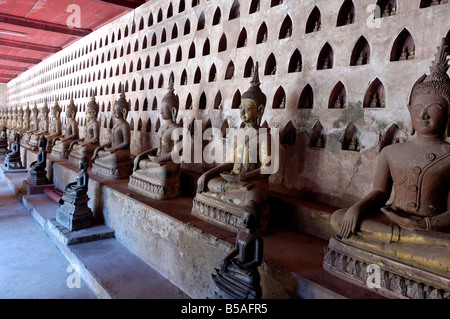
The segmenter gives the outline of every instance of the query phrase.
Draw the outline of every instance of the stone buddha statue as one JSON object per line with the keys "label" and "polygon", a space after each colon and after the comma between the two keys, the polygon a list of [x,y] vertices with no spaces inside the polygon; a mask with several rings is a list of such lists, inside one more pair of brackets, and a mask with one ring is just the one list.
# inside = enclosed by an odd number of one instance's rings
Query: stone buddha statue
{"label": "stone buddha statue", "polygon": [[29,107],[29,103],[27,103],[27,104],[23,111],[22,122],[22,124],[20,130],[18,131],[23,137],[23,133],[30,129],[30,116],[31,112]]}
{"label": "stone buddha statue", "polygon": [[126,120],[127,115],[130,108],[129,103],[126,101],[123,86],[122,87],[120,98],[114,103],[114,115],[115,119],[112,131],[112,138],[111,142],[100,146],[95,149],[91,159],[93,162],[93,172],[101,175],[107,178],[118,179],[128,178],[131,173],[133,163],[131,158],[130,147],[130,126]]}
{"label": "stone buddha statue", "polygon": [[68,159],[69,150],[71,143],[77,140],[79,136],[78,124],[76,120],[77,108],[72,97],[68,106],[65,113],[68,121],[65,125],[65,131],[64,135],[57,136],[53,140],[52,152],[51,155],[56,158],[61,159]]}
{"label": "stone buddha statue", "polygon": [[20,130],[22,129],[23,117],[23,108],[19,106],[18,105],[16,112],[16,124],[12,131],[14,135],[14,133],[19,133],[20,135]]}
{"label": "stone buddha statue", "polygon": [[22,134],[22,144],[24,147],[28,147],[28,143],[31,135],[36,132],[37,132],[39,124],[38,113],[39,112],[36,103],[35,103],[33,107],[30,111],[29,123],[29,127],[28,129],[23,131]]}
{"label": "stone buddha statue", "polygon": [[172,77],[169,86],[169,91],[164,97],[162,101],[161,112],[161,117],[164,122],[159,131],[159,145],[138,155],[134,160],[133,175],[130,177],[129,188],[152,198],[159,199],[167,199],[176,197],[180,191],[180,164],[173,161],[173,156],[179,156],[180,150],[177,150],[175,146],[182,140],[178,138],[179,134],[171,134],[177,129],[181,129],[181,126],[176,123],[176,120],[179,108],[179,99],[174,93],[173,82]]}
{"label": "stone buddha statue", "polygon": [[3,168],[6,170],[23,169],[20,152],[20,135],[16,132],[13,137],[13,142],[11,143],[11,147],[10,149],[6,151],[6,156],[4,161]]}
{"label": "stone buddha statue", "polygon": [[73,141],[72,142],[69,148],[69,162],[75,165],[75,163],[79,163],[80,160],[83,159],[90,165],[90,160],[92,156],[95,149],[99,146],[100,130],[100,124],[97,119],[99,111],[99,106],[95,99],[94,95],[91,95],[91,98],[87,106],[86,113],[87,122],[86,127],[86,133],[84,138]]}
{"label": "stone buddha statue", "polygon": [[266,139],[262,138],[260,123],[265,108],[266,96],[261,90],[259,86],[258,64],[256,64],[251,87],[241,96],[240,114],[245,127],[237,130],[237,142],[232,146],[233,150],[227,153],[233,154],[231,161],[219,165],[204,173],[198,180],[197,194],[194,200],[192,214],[224,228],[236,232],[242,228],[244,209],[251,202],[256,202],[258,212],[262,212],[260,228],[266,232],[270,213],[266,200],[268,189],[268,180],[269,174],[262,173],[262,168],[270,166],[271,136],[267,134]]}
{"label": "stone buddha statue", "polygon": [[38,144],[39,148],[39,152],[37,156],[37,160],[33,162],[29,165],[29,171],[30,175],[27,180],[28,185],[46,185],[51,183],[47,177],[46,164],[47,155],[46,150],[47,139],[46,139],[45,135],[41,135],[39,139],[39,143]]}
{"label": "stone buddha statue", "polygon": [[60,106],[59,105],[58,101],[55,101],[55,103],[52,108],[51,111],[51,121],[49,125],[49,131],[46,135],[45,133],[48,143],[47,141],[47,146],[46,151],[49,153],[53,152],[52,151],[53,146],[57,138],[58,139],[62,134],[62,124],[60,116],[62,111]]}
{"label": "stone buddha statue", "polygon": [[17,119],[17,109],[15,108],[11,108],[11,119],[9,127],[9,138],[13,140],[16,127]]}
{"label": "stone buddha statue", "polygon": [[446,295],[450,296],[450,273],[448,265],[450,264],[450,144],[445,141],[446,131],[449,115],[450,89],[450,79],[447,73],[449,66],[446,58],[450,51],[443,41],[431,70],[431,74],[422,76],[413,87],[408,108],[410,113],[414,136],[408,142],[390,145],[382,149],[378,161],[372,191],[362,199],[349,208],[336,211],[332,216],[332,226],[337,235],[330,240],[324,263],[325,269],[342,276],[349,276],[348,272],[357,272],[357,268],[370,263],[384,264],[385,275],[382,287],[404,297],[417,298],[438,298]]}
{"label": "stone buddha statue", "polygon": [[258,213],[253,207],[257,205],[250,205],[245,211],[243,218],[243,223],[244,229],[239,230],[236,237],[235,247],[222,261],[219,269],[216,268],[216,274],[212,275],[213,279],[217,286],[231,298],[236,299],[260,299],[262,295],[262,289],[260,285],[260,276],[258,268],[262,263],[263,259],[263,239],[258,235],[257,230],[259,223]]}
{"label": "stone buddha statue", "polygon": [[38,117],[39,117],[39,123],[38,130],[32,134],[29,140],[29,146],[33,149],[37,149],[37,147],[40,135],[43,135],[48,133],[49,127],[49,121],[48,117],[49,113],[49,109],[47,105],[47,100],[45,100],[43,107],[40,109]]}
{"label": "stone buddha statue", "polygon": [[92,211],[88,206],[89,198],[87,193],[88,189],[89,176],[87,172],[88,165],[86,161],[81,160],[78,165],[80,171],[77,175],[76,181],[66,185],[64,190],[63,195],[59,201],[60,206],[58,208],[56,214],[56,221],[66,228],[70,231],[73,231],[88,227],[92,224]]}

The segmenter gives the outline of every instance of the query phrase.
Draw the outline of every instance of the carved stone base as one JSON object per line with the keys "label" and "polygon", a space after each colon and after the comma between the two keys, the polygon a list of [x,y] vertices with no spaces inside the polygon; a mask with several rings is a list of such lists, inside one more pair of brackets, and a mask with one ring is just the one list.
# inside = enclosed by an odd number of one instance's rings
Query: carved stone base
{"label": "carved stone base", "polygon": [[201,193],[197,193],[197,194],[193,201],[192,215],[233,232],[237,232],[241,229],[244,229],[243,222],[243,217],[245,212],[242,207],[214,199]]}
{"label": "carved stone base", "polygon": [[25,169],[25,170],[27,169],[23,167],[22,163],[21,158],[9,158],[8,155],[7,155],[4,162],[3,167],[5,171],[10,170],[17,170],[17,169],[21,170]]}
{"label": "carved stone base", "polygon": [[43,194],[45,189],[54,187],[54,184],[50,184],[34,185],[30,184],[26,181],[23,181],[22,188],[25,194],[31,195],[34,194]]}
{"label": "carved stone base", "polygon": [[228,298],[233,299],[261,299],[262,293],[262,289],[260,285],[256,285],[252,286],[234,278],[229,277],[227,274],[223,274],[220,270],[216,268],[216,274],[212,274],[212,277],[215,283],[219,288],[219,289],[225,293]]}
{"label": "carved stone base", "polygon": [[[348,244],[334,237],[330,241],[325,253],[323,264],[323,268],[330,273],[338,277],[363,287],[368,287],[368,282],[375,291],[379,294],[389,298],[424,299],[450,299],[450,278],[441,276],[422,269],[415,268],[411,266],[361,249]],[[374,279],[378,276],[373,269],[379,269],[379,282]]]}
{"label": "carved stone base", "polygon": [[51,154],[50,154],[53,158],[60,159],[67,159],[69,155],[68,151],[57,146],[51,149]]}
{"label": "carved stone base", "polygon": [[123,162],[116,165],[108,165],[95,161],[92,165],[92,172],[105,178],[112,179],[124,179],[128,178],[131,174],[133,163],[131,160]]}
{"label": "carved stone base", "polygon": [[35,171],[31,169],[29,170],[30,174],[27,180],[27,182],[29,185],[36,186],[50,184],[50,182],[48,178],[47,177],[47,171],[45,170],[39,171]]}
{"label": "carved stone base", "polygon": [[141,194],[149,197],[155,199],[162,200],[171,199],[177,197],[180,193],[180,176],[176,175],[164,180],[159,180],[155,178],[152,178],[141,173],[137,170],[130,177],[128,187],[133,190]]}
{"label": "carved stone base", "polygon": [[60,199],[60,205],[57,210],[56,217],[56,221],[66,228],[71,231],[78,230],[84,228],[90,227],[92,222],[92,213],[91,209],[87,205],[89,199],[86,194],[78,198],[70,198],[65,195]]}
{"label": "carved stone base", "polygon": [[88,155],[84,155],[80,153],[76,152],[71,152],[68,157],[68,162],[73,165],[77,167],[78,167],[79,161],[83,159],[87,162],[89,168],[90,167],[92,166],[92,162],[91,160],[92,154]]}

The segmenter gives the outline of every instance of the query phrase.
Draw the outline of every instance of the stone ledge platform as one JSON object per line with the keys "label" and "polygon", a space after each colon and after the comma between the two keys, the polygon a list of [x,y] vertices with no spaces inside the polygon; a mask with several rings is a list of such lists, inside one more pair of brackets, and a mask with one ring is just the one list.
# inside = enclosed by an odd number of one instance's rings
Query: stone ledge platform
{"label": "stone ledge platform", "polygon": [[[23,195],[20,189],[25,175],[17,174],[2,176],[49,235],[71,263],[81,264],[83,278],[100,298],[215,298],[220,294],[210,275],[234,246],[235,234],[205,222],[191,215],[192,197],[184,196],[168,201],[152,200],[128,189],[128,180],[109,181],[90,174],[89,188],[90,206],[94,213],[96,224],[112,231],[115,237],[94,236],[93,241],[74,243],[56,227],[53,221],[58,204],[45,194]],[[328,240],[275,226],[264,238],[264,261],[260,268],[263,298],[284,299],[332,299],[339,298],[362,299],[377,299],[382,297],[369,289],[352,284],[331,275],[321,268]],[[59,189],[75,179],[78,169],[66,162],[53,162],[54,185]],[[300,220],[313,220],[326,221],[327,212],[321,211],[319,207],[308,207]],[[152,280],[155,276],[161,279],[163,288],[152,296]]]}

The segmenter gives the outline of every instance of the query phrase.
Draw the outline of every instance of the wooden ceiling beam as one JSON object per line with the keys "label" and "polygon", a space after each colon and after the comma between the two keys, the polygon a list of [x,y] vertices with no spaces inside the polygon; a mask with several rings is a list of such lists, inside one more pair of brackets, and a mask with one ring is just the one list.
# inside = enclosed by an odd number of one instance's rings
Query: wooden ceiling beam
{"label": "wooden ceiling beam", "polygon": [[99,0],[102,2],[113,4],[119,6],[135,9],[145,3],[145,1],[143,0],[131,1],[133,0]]}
{"label": "wooden ceiling beam", "polygon": [[36,51],[44,52],[49,53],[56,53],[62,50],[62,48],[60,47],[56,47],[37,44],[26,42],[11,40],[4,39],[0,39],[0,45],[17,48]]}
{"label": "wooden ceiling beam", "polygon": [[31,64],[37,64],[41,62],[43,60],[30,58],[14,56],[2,54],[0,54],[0,60],[6,60],[16,62]]}

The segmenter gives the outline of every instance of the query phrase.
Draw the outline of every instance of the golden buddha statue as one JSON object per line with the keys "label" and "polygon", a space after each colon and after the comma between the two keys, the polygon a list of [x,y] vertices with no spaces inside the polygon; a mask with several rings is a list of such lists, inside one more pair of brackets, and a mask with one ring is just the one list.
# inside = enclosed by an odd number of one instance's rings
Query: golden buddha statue
{"label": "golden buddha statue", "polygon": [[89,165],[87,166],[91,165],[90,160],[92,156],[95,149],[99,146],[100,130],[100,124],[97,119],[99,111],[99,106],[95,99],[95,96],[91,94],[91,98],[87,106],[86,112],[86,116],[87,120],[85,137],[74,141],[70,144],[69,151],[69,162],[76,166],[82,159]]}
{"label": "golden buddha statue", "polygon": [[130,177],[129,188],[149,197],[157,199],[166,199],[173,198],[179,195],[180,189],[180,163],[173,161],[174,156],[178,156],[180,151],[175,146],[182,140],[178,138],[179,134],[173,134],[175,129],[182,129],[176,122],[179,106],[179,98],[174,94],[173,79],[171,76],[169,86],[169,91],[164,97],[162,101],[161,112],[161,117],[164,122],[159,131],[159,145],[138,155],[134,161],[133,173]]}
{"label": "golden buddha statue", "polygon": [[39,112],[36,103],[35,103],[33,107],[30,111],[29,124],[29,128],[26,130],[22,132],[22,136],[21,145],[27,148],[29,147],[28,142],[29,144],[29,140],[32,135],[33,134],[38,131],[39,127],[39,121],[38,114]]}
{"label": "golden buddha statue", "polygon": [[23,111],[22,120],[22,124],[20,130],[18,130],[19,134],[22,136],[24,132],[26,132],[30,127],[30,116],[31,112],[29,107],[29,103],[27,103],[27,104]]}
{"label": "golden buddha statue", "polygon": [[96,148],[91,159],[93,162],[93,172],[107,178],[118,179],[128,178],[131,173],[133,164],[130,151],[130,126],[126,120],[127,115],[130,108],[129,103],[125,100],[124,87],[122,86],[120,98],[114,103],[114,113],[115,121],[112,130],[112,141]]}
{"label": "golden buddha statue", "polygon": [[60,118],[61,112],[62,111],[60,106],[59,105],[58,101],[56,101],[51,110],[51,117],[52,119],[49,125],[49,132],[45,135],[47,139],[47,144],[46,151],[51,154],[55,141],[61,136],[62,132],[62,123]]}
{"label": "golden buddha statue", "polygon": [[72,97],[68,106],[65,113],[68,121],[65,125],[65,134],[58,136],[54,138],[52,144],[53,144],[52,149],[51,155],[56,158],[61,159],[67,159],[69,154],[69,149],[72,142],[78,139],[78,124],[76,120],[77,107],[74,102]]}
{"label": "golden buddha statue", "polygon": [[266,200],[268,189],[268,180],[269,174],[264,173],[262,169],[270,167],[271,138],[268,132],[265,139],[261,133],[260,122],[264,112],[266,100],[266,95],[261,91],[258,72],[258,64],[256,64],[250,88],[242,95],[240,109],[241,118],[245,126],[237,131],[237,142],[232,146],[233,150],[227,153],[233,154],[231,161],[219,165],[204,173],[198,180],[197,194],[194,200],[192,214],[219,226],[235,232],[243,228],[243,223],[244,208],[252,202],[256,203],[256,209],[261,212],[261,223],[260,230],[267,231],[269,216],[270,214]]}
{"label": "golden buddha statue", "polygon": [[436,60],[431,68],[431,74],[422,76],[414,85],[408,107],[415,136],[408,142],[390,145],[382,149],[378,161],[372,191],[362,199],[349,208],[336,211],[332,216],[332,226],[337,235],[330,240],[324,263],[325,269],[340,276],[356,280],[353,271],[359,275],[359,284],[364,277],[360,270],[371,263],[380,265],[384,273],[382,289],[389,291],[393,296],[415,298],[436,298],[450,296],[450,253],[450,144],[445,141],[445,135],[449,114],[450,90],[450,79],[446,72],[449,67],[446,57],[450,52],[449,47],[442,42]]}

